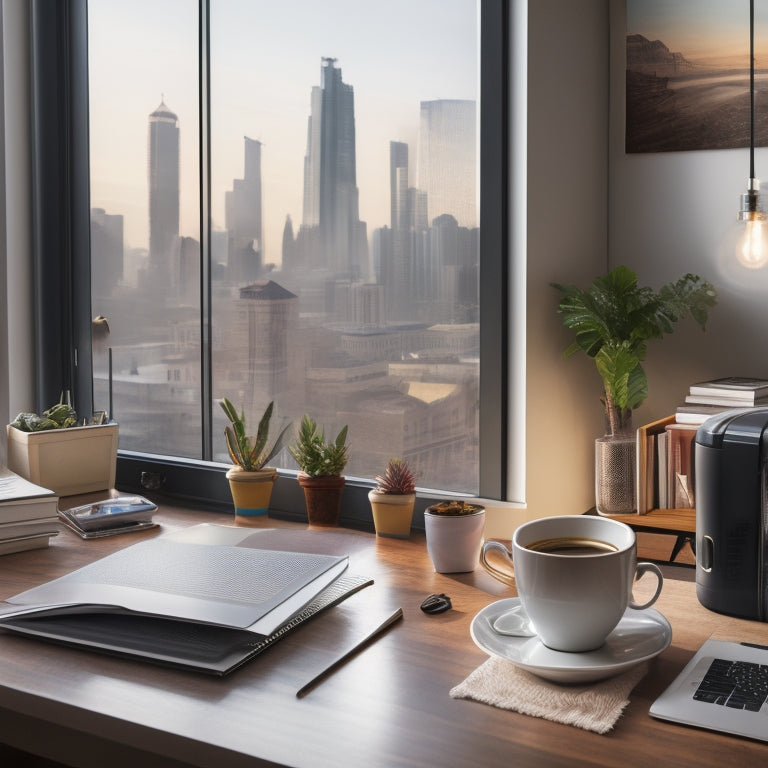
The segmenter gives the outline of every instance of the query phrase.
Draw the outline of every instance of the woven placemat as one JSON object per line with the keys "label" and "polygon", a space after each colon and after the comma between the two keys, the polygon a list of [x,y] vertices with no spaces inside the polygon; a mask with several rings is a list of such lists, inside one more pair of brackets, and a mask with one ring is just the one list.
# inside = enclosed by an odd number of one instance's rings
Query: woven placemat
{"label": "woven placemat", "polygon": [[617,676],[598,682],[581,685],[564,685],[540,678],[506,660],[491,657],[449,692],[452,698],[472,699],[501,708],[570,725],[601,734],[605,734],[611,730],[629,702],[629,694],[647,672],[648,662],[643,663]]}

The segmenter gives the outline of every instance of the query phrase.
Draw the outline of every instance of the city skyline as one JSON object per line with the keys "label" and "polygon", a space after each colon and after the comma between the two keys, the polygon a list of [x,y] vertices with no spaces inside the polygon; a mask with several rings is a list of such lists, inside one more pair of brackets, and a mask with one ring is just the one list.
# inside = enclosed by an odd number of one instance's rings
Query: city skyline
{"label": "city skyline", "polygon": [[[324,56],[335,56],[354,89],[358,140],[359,219],[368,223],[368,233],[389,223],[389,141],[407,141],[415,155],[421,101],[439,98],[477,99],[477,4],[468,0],[394,2],[388,14],[373,18],[354,3],[341,1],[319,9],[308,3],[239,3],[232,1],[212,5],[212,217],[214,230],[225,230],[225,194],[243,174],[242,143],[244,135],[262,143],[264,261],[279,264],[286,216],[297,226],[302,220],[302,184],[310,87],[317,84],[317,65]],[[126,248],[147,248],[146,176],[137,172],[137,123],[146,137],[146,119],[163,93],[166,105],[179,117],[181,153],[181,235],[197,237],[197,56],[196,3],[170,0],[158,5],[140,2],[127,15],[119,3],[100,0],[89,5],[91,60],[92,206],[124,215]],[[267,34],[258,18],[267,15],[279,29],[281,20],[291,21],[284,35]],[[137,30],[143,6],[158,23]],[[350,34],[351,25],[360,23],[364,15],[369,32]],[[128,75],[113,72],[123,54]],[[116,141],[122,148],[118,158],[110,150]],[[240,46],[250,29],[254,37]]]}
{"label": "city skyline", "polygon": [[[289,1],[276,10],[268,3],[213,2],[210,113],[212,137],[211,335],[207,340],[200,319],[199,269],[202,255],[195,204],[199,194],[195,71],[196,37],[188,18],[173,18],[170,9],[191,11],[196,3],[167,0],[140,22],[147,35],[127,35],[138,21],[105,14],[120,5],[110,0],[92,0],[91,116],[93,311],[110,317],[110,366],[123,448],[194,458],[200,455],[202,360],[210,355],[213,397],[227,396],[253,418],[274,398],[277,419],[296,422],[308,411],[332,432],[347,423],[353,449],[348,471],[357,477],[373,477],[390,454],[409,457],[426,486],[465,491],[477,487],[478,319],[479,236],[476,195],[477,115],[476,4],[467,0],[394,2],[380,23],[366,4],[332,0],[322,5]],[[146,254],[153,181],[162,159],[151,154],[159,100],[177,132],[165,146],[180,157],[178,187],[166,187],[167,210],[179,209],[175,244],[159,275],[153,248]],[[458,7],[466,11],[455,32],[471,42],[461,56],[444,23]],[[242,17],[223,18],[235,8],[269,12],[269,31]],[[108,393],[104,355],[93,362],[99,403]],[[214,423],[213,460],[227,459],[221,426]],[[126,36],[137,44],[127,56],[118,50]],[[124,240],[122,280],[114,256]],[[177,37],[185,39],[190,50],[178,51]],[[291,17],[281,27],[274,14]]]}

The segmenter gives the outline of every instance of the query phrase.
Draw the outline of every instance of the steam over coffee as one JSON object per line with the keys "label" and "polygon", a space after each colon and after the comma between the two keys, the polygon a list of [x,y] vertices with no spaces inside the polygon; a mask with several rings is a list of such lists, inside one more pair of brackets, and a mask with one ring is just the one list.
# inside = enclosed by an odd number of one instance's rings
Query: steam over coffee
{"label": "steam over coffee", "polygon": [[618,551],[617,547],[610,543],[591,538],[579,537],[557,537],[540,540],[530,543],[525,548],[533,551],[572,556],[586,556]]}

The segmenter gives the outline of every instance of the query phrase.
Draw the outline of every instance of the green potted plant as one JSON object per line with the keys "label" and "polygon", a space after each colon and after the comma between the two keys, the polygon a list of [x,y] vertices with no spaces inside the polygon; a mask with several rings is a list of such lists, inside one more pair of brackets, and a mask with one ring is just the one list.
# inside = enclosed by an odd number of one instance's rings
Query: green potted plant
{"label": "green potted plant", "polygon": [[338,524],[341,502],[345,481],[342,473],[348,461],[347,425],[342,428],[335,439],[326,441],[324,428],[318,431],[318,426],[312,418],[305,414],[302,419],[296,442],[288,449],[300,469],[297,480],[304,490],[309,523],[314,525],[333,526]]}
{"label": "green potted plant", "polygon": [[253,523],[254,519],[267,514],[274,482],[277,477],[277,468],[264,466],[282,449],[290,423],[285,426],[273,442],[269,442],[270,423],[275,402],[270,402],[260,419],[255,438],[247,434],[244,412],[238,413],[229,399],[225,397],[218,401],[230,422],[225,428],[225,435],[228,452],[234,465],[227,473],[235,508],[236,520],[241,523]]}
{"label": "green potted plant", "polygon": [[374,477],[378,486],[367,494],[371,505],[376,534],[383,537],[406,538],[410,536],[411,524],[416,495],[415,490],[415,477],[408,463],[401,458],[394,457],[389,459],[383,475]]}
{"label": "green potted plant", "polygon": [[41,413],[21,412],[7,427],[8,467],[18,475],[61,496],[69,496],[114,488],[118,442],[118,424],[114,421],[107,421],[104,412],[99,412],[90,419],[80,419],[74,409],[65,400],[63,393],[60,401]]}
{"label": "green potted plant", "polygon": [[632,426],[632,413],[648,396],[648,382],[642,363],[646,357],[648,340],[660,338],[673,331],[674,323],[689,315],[704,329],[709,309],[716,304],[716,292],[712,285],[698,276],[687,273],[677,281],[664,284],[659,291],[639,286],[637,275],[625,266],[619,266],[604,276],[596,278],[586,290],[555,283],[551,284],[563,294],[558,309],[565,326],[575,331],[575,339],[564,352],[565,358],[581,350],[594,360],[603,385],[602,401],[607,424],[606,435],[596,441],[596,502],[598,511],[608,514],[635,512],[635,437]]}
{"label": "green potted plant", "polygon": [[430,506],[424,511],[425,528],[427,548],[436,572],[441,573],[471,572],[480,560],[483,538],[485,518],[485,508],[479,504],[460,499],[440,502]]}

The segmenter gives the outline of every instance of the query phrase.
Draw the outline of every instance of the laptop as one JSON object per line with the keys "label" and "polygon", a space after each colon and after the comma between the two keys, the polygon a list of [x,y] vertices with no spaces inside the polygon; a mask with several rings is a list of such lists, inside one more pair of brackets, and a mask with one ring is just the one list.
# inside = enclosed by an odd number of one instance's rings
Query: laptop
{"label": "laptop", "polygon": [[768,646],[708,639],[673,682],[651,706],[650,715],[657,718],[768,742]]}

